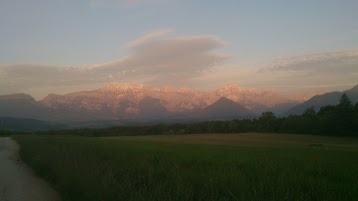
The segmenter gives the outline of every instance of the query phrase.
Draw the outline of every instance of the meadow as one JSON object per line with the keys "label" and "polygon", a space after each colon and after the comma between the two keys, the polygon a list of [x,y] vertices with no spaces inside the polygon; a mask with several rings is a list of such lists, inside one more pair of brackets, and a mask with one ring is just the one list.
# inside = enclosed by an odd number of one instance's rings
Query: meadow
{"label": "meadow", "polygon": [[23,160],[33,168],[38,175],[48,180],[61,195],[64,201],[83,201],[154,200],[158,201],[183,200],[202,200],[206,201],[229,200],[235,201],[240,200],[256,201],[267,200],[300,200],[304,201],[323,200],[341,201],[358,199],[358,138],[353,138],[312,136],[308,135],[268,134],[246,133],[248,134],[211,134],[189,135],[134,136],[108,137],[98,137],[31,135],[18,135],[13,137],[21,146],[20,154]]}

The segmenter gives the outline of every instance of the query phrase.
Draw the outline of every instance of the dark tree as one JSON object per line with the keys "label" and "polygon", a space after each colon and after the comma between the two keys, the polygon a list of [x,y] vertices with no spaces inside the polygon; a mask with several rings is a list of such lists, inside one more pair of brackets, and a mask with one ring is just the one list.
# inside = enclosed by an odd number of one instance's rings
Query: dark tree
{"label": "dark tree", "polygon": [[338,105],[338,108],[339,112],[352,112],[353,108],[352,102],[351,101],[345,93],[341,96],[340,101]]}
{"label": "dark tree", "polygon": [[308,110],[307,108],[303,114],[303,116],[310,117],[315,117],[316,113],[316,112],[313,106],[311,107],[308,108]]}
{"label": "dark tree", "polygon": [[334,113],[336,109],[336,107],[332,105],[329,105],[321,107],[318,113],[319,116],[322,116]]}
{"label": "dark tree", "polygon": [[260,120],[267,121],[268,120],[272,120],[276,119],[276,117],[274,113],[269,111],[267,112],[263,112],[260,118]]}
{"label": "dark tree", "polygon": [[351,101],[345,93],[341,96],[339,104],[337,106],[337,111],[336,115],[337,118],[336,121],[338,131],[344,133],[350,132],[353,130],[354,124],[354,113],[353,106]]}
{"label": "dark tree", "polygon": [[261,116],[258,120],[258,130],[262,132],[273,132],[277,131],[279,126],[278,123],[276,116],[274,113],[269,111],[270,112],[263,112]]}

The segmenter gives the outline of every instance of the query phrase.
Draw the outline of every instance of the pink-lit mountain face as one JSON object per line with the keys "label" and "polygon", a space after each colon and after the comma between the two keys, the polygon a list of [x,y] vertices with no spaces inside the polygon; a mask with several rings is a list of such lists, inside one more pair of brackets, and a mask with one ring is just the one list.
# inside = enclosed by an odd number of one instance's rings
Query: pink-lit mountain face
{"label": "pink-lit mountain face", "polygon": [[50,94],[38,103],[51,112],[56,116],[61,117],[61,115],[66,116],[73,113],[76,114],[80,113],[84,115],[107,119],[120,118],[149,118],[172,117],[178,114],[189,116],[201,116],[196,113],[205,114],[200,111],[212,105],[222,98],[226,98],[239,106],[248,111],[242,111],[242,115],[238,114],[238,117],[245,117],[249,111],[253,114],[259,114],[264,111],[279,111],[298,103],[298,101],[291,99],[276,92],[256,89],[241,88],[235,84],[231,84],[213,91],[209,92],[198,91],[187,88],[161,87],[157,88],[151,87],[136,83],[112,83],[100,89],[92,91],[77,92],[65,95],[58,95]]}
{"label": "pink-lit mountain face", "polygon": [[231,119],[250,118],[258,116],[265,111],[272,111],[279,115],[284,113],[294,106],[303,101],[302,97],[296,96],[295,99],[289,97],[273,91],[243,88],[235,84],[231,84],[221,88],[211,91],[199,91],[186,88],[164,87],[152,87],[136,83],[113,83],[96,90],[77,92],[64,95],[51,94],[39,101],[34,100],[31,96],[25,94],[5,95],[0,97],[0,116],[8,117],[27,118],[32,118],[41,120],[62,122],[110,120],[156,120],[160,121],[175,120],[185,121],[196,120]]}
{"label": "pink-lit mountain face", "polygon": [[[358,85],[342,92],[331,92],[311,97],[308,93],[302,93],[303,96],[296,95],[285,96],[276,92],[264,90],[243,88],[233,84],[208,92],[198,91],[185,88],[163,87],[158,88],[146,86],[142,84],[125,83],[121,84],[113,83],[102,88],[91,91],[85,91],[62,95],[51,94],[42,100],[37,101],[29,95],[23,94],[0,95],[0,117],[5,117],[11,122],[17,119],[22,122],[32,122],[37,125],[41,125],[51,128],[58,126],[68,125],[72,127],[80,127],[93,126],[97,127],[144,123],[160,123],[187,122],[252,118],[260,116],[262,112],[271,111],[278,115],[302,114],[308,108],[314,107],[318,111],[322,106],[331,105],[337,105],[341,96],[345,93],[355,105],[358,101]],[[45,124],[40,121],[31,121],[35,119],[45,121]],[[49,127],[46,122],[52,122]]]}

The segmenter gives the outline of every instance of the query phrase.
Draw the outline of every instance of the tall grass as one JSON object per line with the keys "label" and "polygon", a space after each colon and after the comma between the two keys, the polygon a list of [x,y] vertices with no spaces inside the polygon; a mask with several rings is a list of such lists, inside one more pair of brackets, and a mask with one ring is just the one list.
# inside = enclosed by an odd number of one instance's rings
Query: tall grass
{"label": "tall grass", "polygon": [[15,140],[21,145],[21,158],[35,170],[37,174],[47,179],[62,196],[64,201],[79,201],[158,200],[163,201],[202,200],[206,201],[229,200],[250,200],[254,201],[269,200],[327,200],[338,201],[358,199],[358,149],[326,149],[320,146],[295,147],[285,146],[239,146],[207,144],[188,144],[178,141],[132,140],[128,138],[119,140],[102,138],[50,136],[15,136]]}

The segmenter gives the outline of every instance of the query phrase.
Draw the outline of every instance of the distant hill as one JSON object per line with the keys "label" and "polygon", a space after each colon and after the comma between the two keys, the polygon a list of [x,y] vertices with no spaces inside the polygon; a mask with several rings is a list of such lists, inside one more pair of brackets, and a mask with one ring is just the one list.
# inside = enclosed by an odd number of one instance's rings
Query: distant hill
{"label": "distant hill", "polygon": [[253,117],[254,115],[251,111],[239,104],[235,102],[224,97],[223,97],[211,105],[208,106],[202,109],[201,114],[203,115],[200,115],[209,119],[232,119],[239,118],[237,119],[248,118]]}
{"label": "distant hill", "polygon": [[29,118],[44,119],[48,117],[48,113],[46,108],[45,108],[31,96],[26,94],[15,94],[11,95],[4,95],[0,96],[0,116],[18,117],[25,118]]}
{"label": "distant hill", "polygon": [[0,117],[0,130],[24,131],[35,131],[52,130],[63,129],[67,127],[63,124],[47,122],[34,119],[24,118],[3,117]]}
{"label": "distant hill", "polygon": [[293,114],[301,114],[308,108],[313,107],[317,110],[324,106],[331,105],[336,105],[338,104],[341,97],[345,92],[347,95],[353,103],[354,104],[358,102],[358,85],[357,85],[351,89],[341,92],[332,92],[321,95],[318,95],[313,97],[305,102],[298,105],[294,107],[287,112],[288,115]]}

